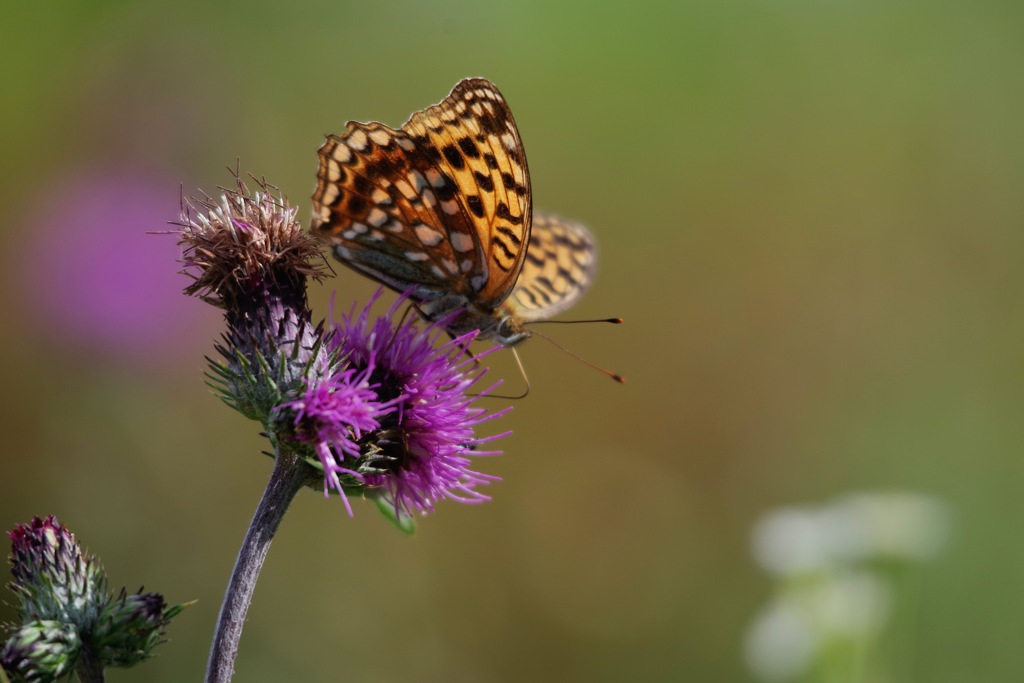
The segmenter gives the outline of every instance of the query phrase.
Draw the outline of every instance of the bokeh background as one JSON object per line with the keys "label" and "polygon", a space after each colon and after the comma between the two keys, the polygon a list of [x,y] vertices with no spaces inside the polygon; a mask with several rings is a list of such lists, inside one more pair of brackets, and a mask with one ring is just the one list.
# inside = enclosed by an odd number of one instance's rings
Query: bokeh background
{"label": "bokeh background", "polygon": [[[623,316],[626,325],[550,328],[565,346],[628,377],[621,387],[536,339],[521,350],[534,390],[501,424],[515,432],[481,469],[504,477],[483,507],[443,503],[412,538],[400,535],[366,503],[349,520],[340,503],[307,491],[296,500],[271,551],[242,641],[237,681],[749,680],[742,653],[745,629],[772,587],[750,554],[750,530],[766,509],[825,500],[852,490],[912,490],[943,500],[955,521],[946,551],[917,573],[900,681],[1020,680],[1019,635],[1024,629],[1024,461],[1021,456],[1024,212],[1024,4],[994,0],[698,0],[691,2],[198,2],[7,3],[0,29],[0,217],[0,366],[4,444],[0,464],[0,527],[54,512],[106,563],[112,584],[161,591],[171,601],[200,600],[174,622],[156,660],[109,680],[198,681],[227,575],[270,468],[257,427],[222,406],[202,383],[203,360],[220,328],[218,313],[182,296],[174,237],[146,235],[177,217],[179,194],[231,184],[228,166],[268,178],[308,213],[319,144],[349,118],[401,124],[412,111],[436,102],[463,76],[484,75],[499,84],[511,104],[528,151],[536,204],[591,225],[601,247],[599,280],[571,317]],[[331,290],[344,302],[366,299],[373,286],[341,268],[337,277],[311,293],[316,313],[324,315]],[[511,389],[520,380],[507,353],[492,363]]]}

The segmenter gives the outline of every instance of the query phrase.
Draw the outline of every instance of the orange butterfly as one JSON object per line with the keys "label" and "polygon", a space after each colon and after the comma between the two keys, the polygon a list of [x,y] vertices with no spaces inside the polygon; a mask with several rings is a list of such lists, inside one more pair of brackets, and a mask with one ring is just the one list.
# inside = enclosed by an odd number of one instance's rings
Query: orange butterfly
{"label": "orange butterfly", "polygon": [[460,81],[441,103],[415,113],[398,130],[381,123],[349,122],[341,136],[330,135],[320,150],[312,229],[332,243],[335,256],[348,266],[400,292],[408,291],[423,315],[432,321],[459,310],[446,329],[454,336],[479,329],[479,339],[493,338],[504,346],[512,346],[533,334],[524,324],[552,316],[572,306],[592,282],[596,263],[594,239],[583,225],[532,210],[531,186],[523,145],[509,107],[498,89],[486,79],[473,78]]}

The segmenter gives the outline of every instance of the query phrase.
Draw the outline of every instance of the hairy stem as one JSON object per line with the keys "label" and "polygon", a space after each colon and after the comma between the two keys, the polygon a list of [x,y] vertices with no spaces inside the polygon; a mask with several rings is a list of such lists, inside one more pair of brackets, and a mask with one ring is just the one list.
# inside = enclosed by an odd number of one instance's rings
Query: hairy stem
{"label": "hairy stem", "polygon": [[235,660],[246,614],[254,592],[256,583],[274,535],[289,505],[296,494],[304,485],[318,478],[317,471],[285,448],[278,448],[274,467],[263,496],[258,505],[240,550],[224,597],[213,640],[205,679],[206,683],[228,683],[233,675]]}
{"label": "hairy stem", "polygon": [[75,667],[75,671],[80,683],[104,683],[105,679],[104,668],[100,659],[90,646],[84,646],[80,652],[77,663]]}

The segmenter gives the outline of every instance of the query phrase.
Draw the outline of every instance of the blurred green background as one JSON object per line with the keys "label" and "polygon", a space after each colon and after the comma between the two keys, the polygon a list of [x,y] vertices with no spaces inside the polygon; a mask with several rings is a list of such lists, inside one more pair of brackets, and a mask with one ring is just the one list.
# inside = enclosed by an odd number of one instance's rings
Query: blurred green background
{"label": "blurred green background", "polygon": [[[999,1],[708,0],[617,4],[522,2],[95,2],[7,3],[0,29],[0,109],[3,431],[8,435],[0,472],[0,528],[53,512],[106,564],[112,583],[200,602],[177,619],[154,662],[109,676],[110,681],[199,681],[226,578],[271,466],[256,426],[220,405],[202,383],[203,360],[220,329],[217,313],[180,295],[174,237],[145,235],[177,217],[179,193],[231,184],[226,165],[268,178],[308,213],[319,144],[351,118],[401,124],[411,112],[440,100],[460,77],[482,75],[498,83],[512,106],[528,152],[536,205],[586,222],[600,241],[599,281],[570,317],[623,316],[627,325],[552,328],[561,344],[628,377],[620,387],[537,339],[521,350],[534,390],[499,426],[515,431],[479,469],[504,477],[483,507],[443,503],[411,539],[396,532],[366,503],[347,519],[341,504],[308,491],[298,497],[271,551],[241,643],[238,681],[749,680],[742,656],[743,631],[770,589],[749,553],[749,530],[762,512],[779,504],[819,501],[852,489],[910,489],[947,501],[957,522],[947,552],[919,572],[905,681],[1020,680],[1024,603],[1022,420],[1024,248],[1024,4]],[[344,307],[374,289],[346,268],[311,295],[320,316],[333,289]],[[506,353],[492,370],[517,387],[517,371]]]}

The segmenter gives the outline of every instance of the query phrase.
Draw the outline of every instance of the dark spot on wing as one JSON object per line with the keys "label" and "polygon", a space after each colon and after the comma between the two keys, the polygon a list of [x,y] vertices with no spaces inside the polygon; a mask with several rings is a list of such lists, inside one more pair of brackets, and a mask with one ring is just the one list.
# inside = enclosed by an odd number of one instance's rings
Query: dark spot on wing
{"label": "dark spot on wing", "polygon": [[478,195],[468,195],[466,198],[467,204],[474,215],[479,218],[483,218],[485,214],[483,205]]}
{"label": "dark spot on wing", "polygon": [[444,156],[450,165],[457,170],[462,170],[465,166],[465,162],[463,157],[454,145],[450,145],[443,146],[442,151]]}
{"label": "dark spot on wing", "polygon": [[470,158],[479,158],[480,153],[475,143],[470,138],[466,137],[459,140],[458,144],[463,153]]}
{"label": "dark spot on wing", "polygon": [[444,181],[441,187],[434,188],[435,194],[440,201],[446,201],[450,200],[455,196],[456,190],[453,181],[445,175],[443,175]]}
{"label": "dark spot on wing", "polygon": [[494,186],[492,178],[488,175],[483,174],[477,171],[474,171],[474,177],[479,187],[486,192],[494,192]]}
{"label": "dark spot on wing", "polygon": [[368,194],[372,191],[373,185],[369,178],[363,175],[359,175],[354,178],[353,184],[357,192],[364,195]]}
{"label": "dark spot on wing", "polygon": [[521,245],[521,240],[512,229],[507,226],[501,225],[496,227],[496,231],[500,233],[510,239],[515,246],[518,247]]}

